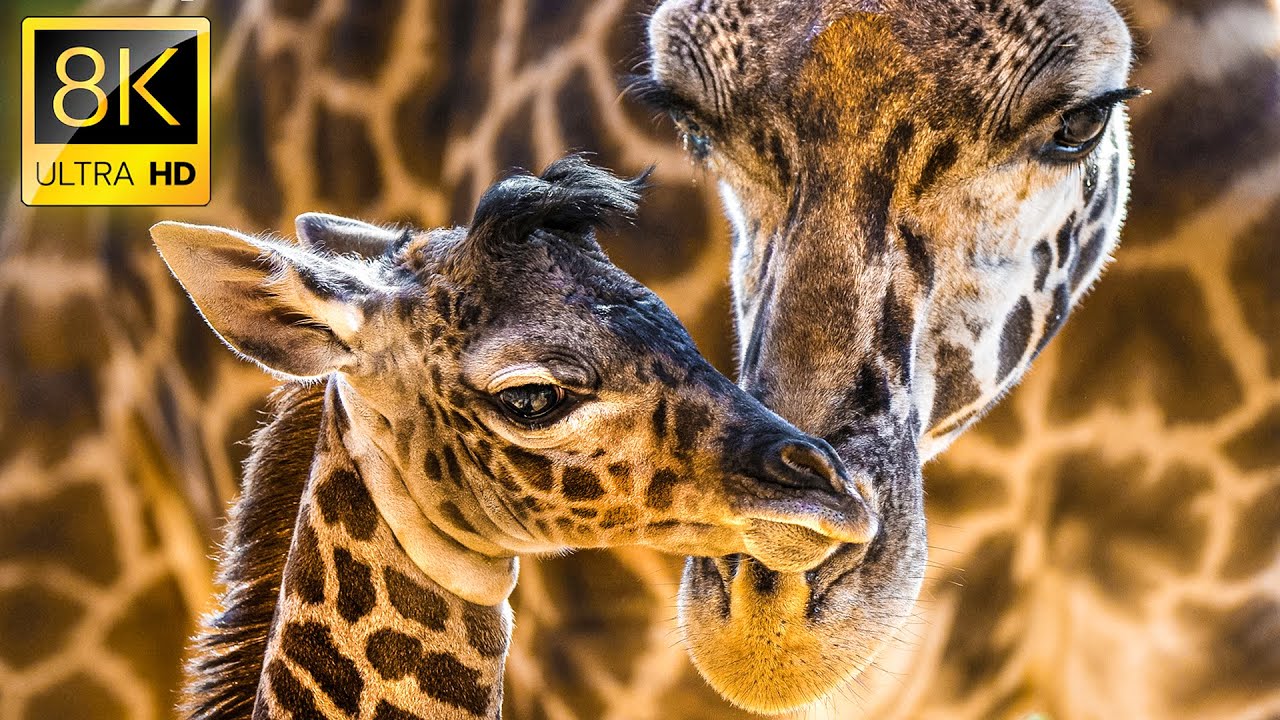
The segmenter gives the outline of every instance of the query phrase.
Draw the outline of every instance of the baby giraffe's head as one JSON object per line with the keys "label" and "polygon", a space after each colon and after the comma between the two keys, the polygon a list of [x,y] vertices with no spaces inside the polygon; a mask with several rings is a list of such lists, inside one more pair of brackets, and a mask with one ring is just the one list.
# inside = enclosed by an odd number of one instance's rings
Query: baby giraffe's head
{"label": "baby giraffe's head", "polygon": [[[391,230],[329,215],[305,214],[297,221],[298,243],[251,237],[220,228],[160,222],[151,233],[163,256],[211,326],[236,351],[278,375],[301,380],[335,376],[341,400],[344,442],[359,465],[380,510],[410,554],[424,533],[487,559],[579,547],[643,544],[682,554],[716,555],[748,551],[777,569],[804,570],[818,563],[841,542],[864,541],[876,532],[876,520],[829,445],[799,432],[717,372],[699,353],[677,318],[654,294],[609,262],[594,237],[595,226],[634,212],[643,180],[623,181],[573,155],[550,166],[541,177],[520,174],[496,184],[481,199],[470,227],[417,232]],[[476,586],[464,568],[436,580],[469,600],[492,601],[510,586]]]}

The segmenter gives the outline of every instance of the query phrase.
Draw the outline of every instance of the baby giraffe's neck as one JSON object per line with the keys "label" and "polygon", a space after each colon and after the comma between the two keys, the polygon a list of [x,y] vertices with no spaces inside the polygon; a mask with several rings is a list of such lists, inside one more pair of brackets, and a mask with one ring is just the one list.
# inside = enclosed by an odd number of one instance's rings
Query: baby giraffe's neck
{"label": "baby giraffe's neck", "polygon": [[253,714],[253,718],[356,717],[384,720],[416,718],[498,718],[501,712],[502,678],[511,625],[511,611],[505,600],[493,606],[476,605],[450,593],[427,576],[405,551],[374,504],[360,468],[342,440],[342,408],[333,381],[326,392],[322,424],[310,475],[301,500],[271,630]]}

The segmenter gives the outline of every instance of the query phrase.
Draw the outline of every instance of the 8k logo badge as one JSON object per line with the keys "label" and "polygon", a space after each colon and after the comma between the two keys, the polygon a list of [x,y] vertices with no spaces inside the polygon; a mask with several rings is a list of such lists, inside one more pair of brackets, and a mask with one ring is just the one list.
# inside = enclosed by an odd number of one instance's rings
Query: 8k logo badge
{"label": "8k logo badge", "polygon": [[23,21],[23,90],[22,197],[27,205],[205,205],[210,200],[210,68],[209,23],[206,18],[139,18],[31,17]]}

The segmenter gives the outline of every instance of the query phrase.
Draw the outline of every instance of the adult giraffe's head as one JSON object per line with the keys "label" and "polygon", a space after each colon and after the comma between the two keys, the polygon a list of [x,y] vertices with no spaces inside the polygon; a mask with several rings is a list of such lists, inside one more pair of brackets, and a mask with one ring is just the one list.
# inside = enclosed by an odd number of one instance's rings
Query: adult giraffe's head
{"label": "adult giraffe's head", "polygon": [[926,554],[920,466],[971,424],[1017,380],[1097,276],[1116,240],[1127,197],[1129,162],[1123,101],[1137,94],[1126,86],[1132,51],[1126,26],[1107,0],[666,0],[650,19],[651,75],[636,82],[638,93],[672,113],[692,154],[716,175],[735,234],[732,273],[741,346],[741,384],[780,414],[830,442],[867,485],[882,531],[869,544],[846,547],[808,575],[774,576],[751,561],[689,562],[682,589],[681,618],[695,661],[709,681],[730,699],[761,712],[783,710],[821,698],[867,665],[906,618],[918,593]]}
{"label": "adult giraffe's head", "polygon": [[335,216],[308,214],[298,218],[299,243],[252,237],[221,228],[162,222],[151,231],[156,244],[211,326],[240,354],[289,379],[336,376],[351,431],[343,433],[359,461],[386,468],[376,476],[397,479],[370,488],[383,516],[412,555],[417,538],[436,555],[452,548],[470,551],[423,559],[438,570],[433,579],[466,599],[491,606],[510,592],[514,565],[476,560],[575,548],[643,544],[674,553],[753,551],[777,567],[810,568],[842,541],[870,537],[874,520],[827,442],[800,433],[711,367],[665,303],[609,261],[594,238],[594,226],[634,212],[643,181],[624,181],[574,155],[551,165],[541,177],[521,173],[493,186],[481,199],[470,227],[417,232],[391,230]]}

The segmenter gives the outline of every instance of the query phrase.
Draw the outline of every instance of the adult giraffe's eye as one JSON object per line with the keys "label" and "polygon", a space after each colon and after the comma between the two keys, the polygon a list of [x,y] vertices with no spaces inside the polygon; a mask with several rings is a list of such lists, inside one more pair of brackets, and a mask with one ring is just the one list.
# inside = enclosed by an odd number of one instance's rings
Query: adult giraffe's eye
{"label": "adult giraffe's eye", "polygon": [[1064,113],[1061,118],[1061,126],[1054,136],[1054,149],[1060,153],[1079,156],[1094,148],[1104,132],[1111,114],[1111,106],[1100,107],[1095,105],[1083,107]]}
{"label": "adult giraffe's eye", "polygon": [[1056,162],[1069,162],[1079,160],[1096,148],[1107,129],[1114,106],[1148,93],[1140,88],[1125,88],[1107,92],[1084,104],[1063,112],[1059,117],[1059,126],[1050,142],[1045,145],[1042,152],[1046,159]]}
{"label": "adult giraffe's eye", "polygon": [[497,393],[497,397],[504,410],[515,419],[523,421],[531,421],[544,419],[554,414],[564,403],[567,394],[561,387],[549,384],[530,384],[506,388]]}

